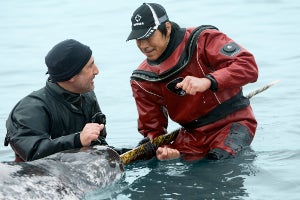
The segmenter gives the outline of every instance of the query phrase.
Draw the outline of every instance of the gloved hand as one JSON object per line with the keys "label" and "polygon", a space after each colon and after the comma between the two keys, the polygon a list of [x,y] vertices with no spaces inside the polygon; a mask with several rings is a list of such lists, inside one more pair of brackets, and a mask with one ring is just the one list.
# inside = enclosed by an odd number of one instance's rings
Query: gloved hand
{"label": "gloved hand", "polygon": [[103,137],[105,139],[107,135],[106,127],[104,125],[104,127],[100,132],[99,138],[100,136]]}
{"label": "gloved hand", "polygon": [[[92,123],[95,123],[102,124],[106,125],[106,117],[103,113],[99,112],[97,112],[92,118]],[[103,136],[101,137],[106,138],[107,135],[106,128],[105,126],[102,131],[101,131],[99,136]]]}
{"label": "gloved hand", "polygon": [[[105,125],[104,128],[101,130],[99,135],[97,141],[92,142],[90,146],[98,144],[103,145],[108,145],[108,144],[105,139],[107,135],[106,129]],[[92,119],[92,123],[95,123],[102,124],[106,125],[106,117],[102,112],[98,112],[94,115],[93,115]]]}
{"label": "gloved hand", "polygon": [[156,152],[157,148],[153,145],[148,137],[143,138],[138,144],[137,147],[138,147],[144,144],[145,145],[143,150],[144,150],[144,160],[148,160],[152,158],[156,155]]}
{"label": "gloved hand", "polygon": [[137,147],[148,142],[150,142],[150,139],[148,137],[144,137],[141,141],[139,141],[138,145],[135,147]]}

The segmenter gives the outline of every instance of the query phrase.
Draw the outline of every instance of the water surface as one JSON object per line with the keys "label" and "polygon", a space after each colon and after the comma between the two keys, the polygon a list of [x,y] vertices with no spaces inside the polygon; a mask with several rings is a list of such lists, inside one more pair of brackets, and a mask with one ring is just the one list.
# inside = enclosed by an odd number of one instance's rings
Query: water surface
{"label": "water surface", "polygon": [[[214,162],[203,160],[196,162],[186,162],[179,160],[160,162],[155,160],[138,162],[126,167],[123,178],[118,182],[87,194],[86,199],[244,199],[248,200],[283,199],[297,199],[300,194],[300,174],[298,170],[300,166],[299,107],[300,88],[299,69],[300,55],[299,48],[300,22],[300,6],[297,1],[287,0],[239,0],[200,1],[194,0],[178,1],[164,0],[159,2],[164,5],[168,12],[169,18],[184,27],[206,24],[214,25],[254,54],[259,67],[259,78],[257,82],[246,86],[243,91],[246,94],[279,78],[280,83],[251,99],[252,106],[259,123],[256,136],[251,146],[236,159]],[[95,91],[102,109],[107,116],[108,141],[110,145],[117,146],[134,147],[141,138],[136,129],[137,114],[129,83],[130,74],[144,57],[137,49],[134,41],[125,42],[130,30],[130,18],[132,13],[143,1],[132,2],[117,0],[102,2],[94,0],[83,1],[75,0],[14,1],[0,1],[0,58],[1,62],[0,73],[0,141],[3,141],[6,133],[5,121],[10,111],[18,100],[30,92],[44,86],[47,77],[44,57],[51,47],[58,42],[68,38],[74,38],[90,46],[100,71],[95,81],[96,86]],[[0,161],[10,161],[15,158],[9,147],[0,146]],[[178,127],[171,122],[169,129],[171,131]]]}

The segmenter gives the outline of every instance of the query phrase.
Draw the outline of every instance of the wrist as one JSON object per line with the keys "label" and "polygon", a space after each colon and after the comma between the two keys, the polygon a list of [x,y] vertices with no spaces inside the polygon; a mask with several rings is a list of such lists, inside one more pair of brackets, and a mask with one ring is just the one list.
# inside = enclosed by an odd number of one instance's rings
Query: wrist
{"label": "wrist", "polygon": [[75,148],[79,148],[83,147],[82,142],[81,144],[80,133],[82,132],[77,132],[76,134],[75,132],[74,140],[74,144]]}
{"label": "wrist", "polygon": [[218,89],[218,84],[216,80],[212,75],[208,74],[209,75],[204,76],[211,81],[211,85],[209,89],[214,92],[216,92]]}

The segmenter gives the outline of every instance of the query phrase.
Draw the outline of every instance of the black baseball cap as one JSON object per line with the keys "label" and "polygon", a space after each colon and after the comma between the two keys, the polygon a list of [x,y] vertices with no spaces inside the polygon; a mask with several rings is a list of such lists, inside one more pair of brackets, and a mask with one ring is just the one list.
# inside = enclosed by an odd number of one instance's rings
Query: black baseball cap
{"label": "black baseball cap", "polygon": [[128,37],[126,41],[128,41],[134,39],[146,39],[150,37],[158,27],[161,24],[167,21],[169,21],[169,19],[165,10],[161,5],[154,3],[143,3],[140,7],[135,10],[131,19],[132,25],[132,30]]}

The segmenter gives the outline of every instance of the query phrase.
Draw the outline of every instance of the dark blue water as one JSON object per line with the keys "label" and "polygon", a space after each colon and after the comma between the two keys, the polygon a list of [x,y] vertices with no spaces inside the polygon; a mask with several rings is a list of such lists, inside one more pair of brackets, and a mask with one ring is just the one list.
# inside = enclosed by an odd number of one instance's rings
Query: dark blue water
{"label": "dark blue water", "polygon": [[102,194],[103,190],[99,190],[90,194],[96,199],[100,197],[104,199],[175,199],[236,199],[237,196],[241,199],[249,196],[244,185],[246,176],[255,176],[257,171],[253,163],[253,161],[256,156],[254,152],[250,149],[244,152],[243,155],[235,159],[223,161],[213,162],[205,160],[194,162],[175,161],[159,162],[154,159],[147,162],[144,161],[133,164],[127,167],[127,171],[122,181],[119,181],[114,187],[118,189],[113,191],[108,196],[104,196],[108,194]]}
{"label": "dark blue water", "polygon": [[[110,185],[87,192],[85,199],[230,199],[261,200],[270,199],[287,200],[300,199],[300,137],[299,112],[300,86],[299,71],[300,53],[299,49],[300,39],[300,5],[297,1],[287,0],[239,0],[199,1],[195,0],[177,1],[165,0],[160,2],[167,9],[170,19],[183,26],[197,26],[203,24],[210,24],[216,26],[254,54],[259,67],[259,78],[257,82],[246,86],[243,91],[246,94],[275,80],[281,80],[276,85],[251,99],[252,106],[259,123],[256,136],[251,146],[236,159],[214,162],[203,160],[196,162],[186,162],[179,160],[160,162],[153,160],[139,162],[126,166],[122,178]],[[141,138],[136,129],[137,114],[129,83],[130,74],[144,57],[137,49],[134,42],[125,42],[130,30],[130,18],[132,13],[143,1],[132,2],[117,0],[102,2],[94,0],[85,1],[71,0],[17,1],[0,1],[0,58],[1,62],[0,73],[0,143],[6,134],[5,121],[10,111],[20,98],[44,85],[46,80],[44,58],[49,49],[58,42],[67,38],[73,38],[91,46],[96,63],[100,69],[100,73],[96,79],[96,92],[102,109],[107,116],[108,142],[114,146],[134,147]],[[14,157],[10,147],[0,146],[0,161],[11,161]],[[171,131],[177,128],[176,124],[171,123],[169,129]],[[86,163],[82,163],[82,168],[86,168]]]}

